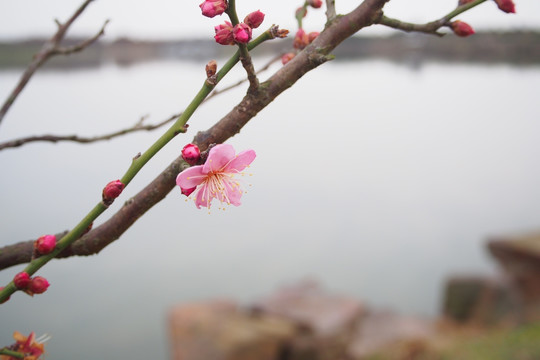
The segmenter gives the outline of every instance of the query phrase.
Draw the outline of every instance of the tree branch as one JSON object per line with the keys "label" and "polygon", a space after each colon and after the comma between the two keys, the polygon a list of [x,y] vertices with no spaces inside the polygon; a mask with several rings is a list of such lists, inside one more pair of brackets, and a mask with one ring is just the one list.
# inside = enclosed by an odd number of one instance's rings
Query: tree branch
{"label": "tree branch", "polygon": [[438,36],[442,36],[446,35],[437,31],[444,26],[448,26],[451,19],[460,14],[486,1],[487,0],[476,0],[461,6],[459,6],[451,12],[439,19],[425,24],[418,24],[410,23],[387,17],[383,15],[379,18],[378,24],[384,25],[389,27],[407,32],[420,32],[437,35]]}
{"label": "tree branch", "polygon": [[[359,30],[376,22],[382,14],[381,9],[388,0],[366,0],[350,13],[338,18],[331,24],[309,45],[293,59],[279,70],[259,87],[259,91],[256,96],[248,92],[239,104],[235,107],[223,118],[208,130],[197,134],[193,140],[203,152],[211,143],[222,143],[239,132],[243,126],[261,110],[272,102],[277,96],[290,87],[305,74],[332,58],[329,53],[344,40]],[[176,175],[188,165],[179,157],[175,160],[145,188],[124,204],[122,208],[103,224],[93,229],[64,250],[58,257],[65,257],[77,255],[82,256],[96,254],[109,244],[117,239],[140,217],[154,205],[165,197],[175,186]],[[15,265],[15,261],[8,262],[4,247],[0,252],[0,270]],[[16,257],[12,255],[10,259],[20,259],[24,256]]]}
{"label": "tree branch", "polygon": [[63,39],[68,29],[77,18],[93,0],[86,0],[67,21],[65,24],[61,24],[57,19],[58,30],[42,47],[40,51],[35,55],[32,61],[24,72],[15,88],[12,91],[5,101],[0,110],[0,123],[28,82],[35,72],[51,57],[58,54],[70,54],[77,51],[80,51],[94,42],[101,36],[104,34],[104,29],[108,22],[108,19],[99,32],[93,37],[73,47],[67,48],[60,47],[60,43]]}
{"label": "tree branch", "polygon": [[336,0],[326,0],[326,5],[327,9],[326,12],[327,22],[331,22],[332,21],[336,18],[335,1]]}

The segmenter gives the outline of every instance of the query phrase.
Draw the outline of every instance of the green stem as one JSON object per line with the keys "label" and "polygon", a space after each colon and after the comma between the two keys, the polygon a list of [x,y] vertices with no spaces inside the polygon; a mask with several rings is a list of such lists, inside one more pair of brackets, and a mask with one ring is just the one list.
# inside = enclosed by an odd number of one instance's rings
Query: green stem
{"label": "green stem", "polygon": [[[240,56],[240,50],[238,50],[227,62],[216,75],[216,84],[212,85],[205,81],[202,87],[188,106],[171,127],[147,150],[141,155],[133,160],[131,165],[121,179],[122,183],[127,186],[144,165],[171,140],[180,132],[185,132],[185,125],[193,113],[214,88],[221,79],[238,63]],[[23,271],[32,275],[49,261],[80,237],[99,215],[105,211],[108,207],[104,204],[100,202],[86,215],[84,219],[59,241],[53,252],[33,260]],[[247,49],[251,50],[265,41],[273,38],[270,28],[247,45]],[[17,290],[12,281],[0,291],[0,303],[4,302],[7,298]]]}
{"label": "green stem", "polygon": [[296,12],[295,17],[297,21],[299,30],[300,29],[302,29],[303,23],[304,14],[305,14],[309,5],[308,1],[306,0],[302,6],[301,8],[302,10]]}
{"label": "green stem", "polygon": [[229,0],[228,5],[226,12],[228,15],[230,19],[233,26],[239,24],[239,20],[236,12],[235,5],[235,0]]}
{"label": "green stem", "polygon": [[458,7],[454,10],[445,16],[444,18],[447,21],[474,7],[486,1],[487,0],[476,0],[471,2],[464,5]]}
{"label": "green stem", "polygon": [[22,353],[18,352],[7,349],[3,348],[5,349],[0,349],[0,355],[5,355],[21,359],[22,359],[26,356]]}

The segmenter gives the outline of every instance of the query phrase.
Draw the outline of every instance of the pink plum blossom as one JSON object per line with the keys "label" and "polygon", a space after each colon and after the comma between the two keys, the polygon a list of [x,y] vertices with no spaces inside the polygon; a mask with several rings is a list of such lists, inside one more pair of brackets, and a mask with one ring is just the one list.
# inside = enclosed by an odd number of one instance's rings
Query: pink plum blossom
{"label": "pink plum blossom", "polygon": [[176,181],[177,185],[183,190],[195,188],[195,204],[197,208],[204,207],[210,208],[212,200],[216,198],[222,203],[231,204],[237,206],[241,204],[240,200],[243,192],[238,181],[235,176],[241,173],[244,169],[250,165],[256,156],[255,150],[248,150],[235,154],[235,150],[231,145],[225,144],[220,144],[212,148],[204,165],[193,166],[185,170],[178,175]]}

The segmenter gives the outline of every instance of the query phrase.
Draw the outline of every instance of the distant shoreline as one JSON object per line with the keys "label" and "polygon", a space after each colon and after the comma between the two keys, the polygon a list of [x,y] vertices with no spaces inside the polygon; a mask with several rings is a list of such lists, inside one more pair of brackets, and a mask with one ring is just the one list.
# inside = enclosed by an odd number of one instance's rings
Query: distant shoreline
{"label": "distant shoreline", "polygon": [[[441,38],[430,35],[401,33],[388,37],[373,37],[357,36],[350,38],[338,46],[334,52],[337,60],[357,60],[380,59],[409,63],[430,61],[447,62],[480,63],[487,64],[502,63],[517,66],[540,65],[540,32],[532,31],[520,31],[518,32],[490,32],[478,33],[465,39],[449,34]],[[156,60],[205,61],[210,59],[226,57],[234,51],[234,47],[220,46],[211,40],[143,41],[128,39],[122,39],[112,42],[99,42],[79,53],[68,56],[59,56],[52,59],[46,64],[45,69],[98,67],[104,64],[112,62],[122,66]],[[0,42],[0,70],[25,68],[46,40],[42,39],[30,39],[25,41],[7,42]],[[268,42],[253,52],[254,56],[284,53],[292,50],[291,39]],[[64,45],[74,45],[83,39],[67,39]]]}

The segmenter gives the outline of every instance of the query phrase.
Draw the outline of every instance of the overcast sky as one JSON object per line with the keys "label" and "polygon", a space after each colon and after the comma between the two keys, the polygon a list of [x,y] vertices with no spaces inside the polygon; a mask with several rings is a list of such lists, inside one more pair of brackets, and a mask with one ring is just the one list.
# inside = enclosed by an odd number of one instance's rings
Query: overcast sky
{"label": "overcast sky", "polygon": [[[227,19],[225,15],[211,19],[201,16],[198,5],[203,0],[159,0],[147,1],[125,0],[96,0],[89,6],[69,33],[69,35],[90,35],[97,31],[106,19],[112,20],[107,29],[107,39],[112,40],[125,36],[142,39],[199,37],[213,36],[213,27]],[[82,2],[82,0],[1,0],[0,5],[0,40],[23,38],[34,36],[50,36],[55,30],[54,19],[66,20]],[[517,14],[505,14],[499,10],[491,0],[464,14],[458,18],[468,22],[477,30],[488,29],[503,29],[540,28],[540,0],[515,0]],[[454,8],[458,0],[391,0],[385,8],[385,13],[389,16],[412,22],[426,22],[442,16]],[[295,29],[294,10],[303,2],[300,0],[237,0],[237,10],[241,19],[249,12],[260,9],[266,14],[265,25],[278,24],[281,28]],[[311,9],[304,27],[309,31],[320,30],[324,22],[324,9]],[[359,4],[361,0],[336,0],[337,12],[342,13],[350,11]],[[369,33],[387,33],[388,29],[379,26],[369,29]]]}

